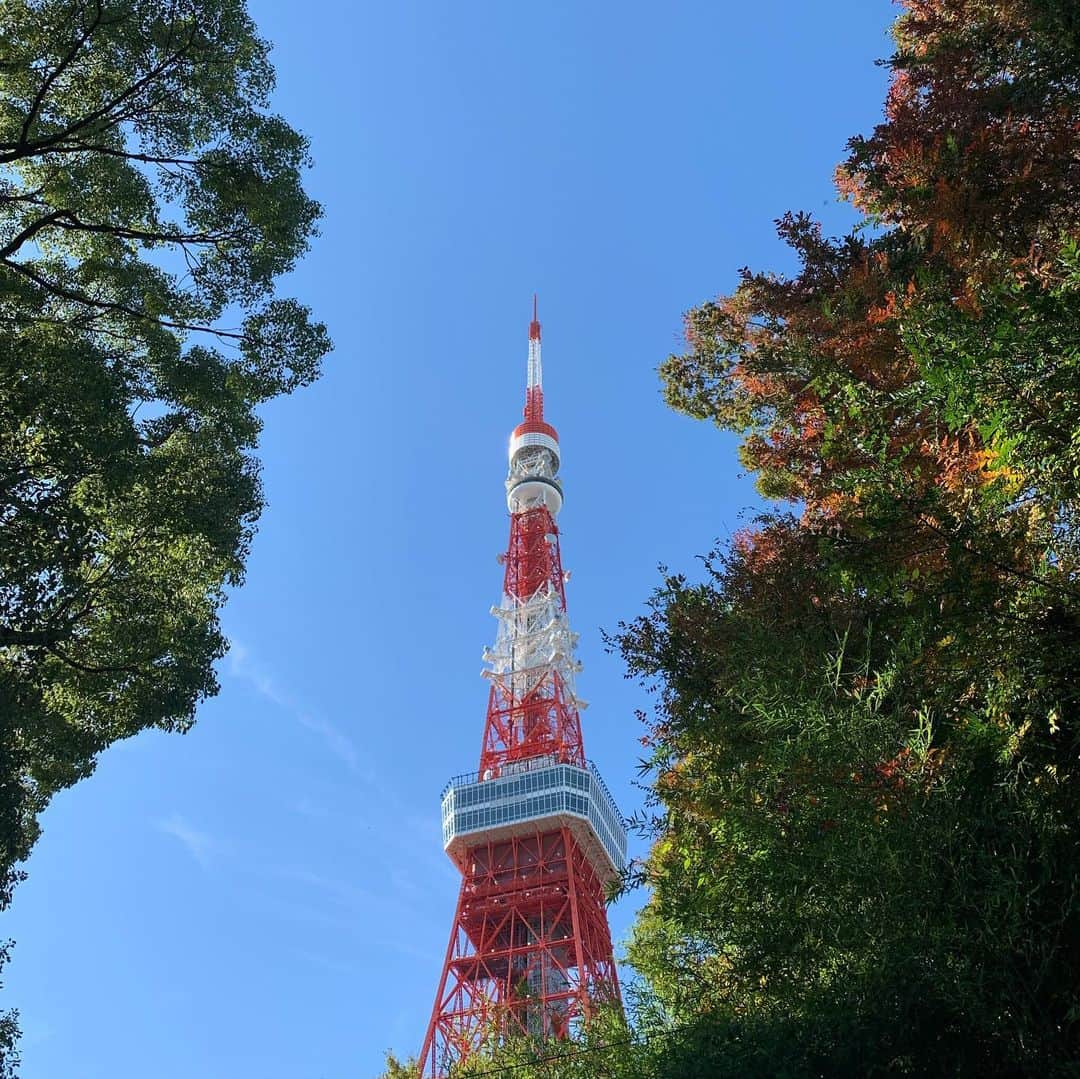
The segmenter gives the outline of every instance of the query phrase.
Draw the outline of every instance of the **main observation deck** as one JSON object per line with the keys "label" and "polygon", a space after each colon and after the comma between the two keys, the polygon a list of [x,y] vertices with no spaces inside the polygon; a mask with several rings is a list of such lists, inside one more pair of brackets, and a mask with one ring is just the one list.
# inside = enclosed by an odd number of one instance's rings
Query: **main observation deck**
{"label": "main observation deck", "polygon": [[602,880],[609,881],[619,876],[626,866],[627,827],[599,773],[590,761],[587,768],[561,763],[547,756],[504,766],[499,775],[486,778],[475,772],[452,778],[442,795],[442,817],[444,848],[461,871],[465,873],[468,853],[480,840],[497,842],[517,836],[568,827]]}

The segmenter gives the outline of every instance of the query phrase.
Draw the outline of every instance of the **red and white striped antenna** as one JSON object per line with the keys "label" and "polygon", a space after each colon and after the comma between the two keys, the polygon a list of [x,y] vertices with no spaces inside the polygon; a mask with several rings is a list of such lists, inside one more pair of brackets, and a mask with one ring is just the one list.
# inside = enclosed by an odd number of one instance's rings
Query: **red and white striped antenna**
{"label": "red and white striped antenna", "polygon": [[528,371],[524,417],[527,422],[543,423],[543,400],[541,346],[541,325],[538,319],[537,308],[537,296],[534,292],[533,316],[529,331]]}

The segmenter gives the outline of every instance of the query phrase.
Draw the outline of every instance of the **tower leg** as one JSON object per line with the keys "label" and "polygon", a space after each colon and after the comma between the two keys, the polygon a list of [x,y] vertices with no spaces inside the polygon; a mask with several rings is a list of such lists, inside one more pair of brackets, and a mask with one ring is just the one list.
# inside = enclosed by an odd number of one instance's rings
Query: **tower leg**
{"label": "tower leg", "polygon": [[423,1079],[442,1079],[452,1067],[490,1045],[514,1036],[568,1038],[599,1002],[619,1000],[610,936],[606,931],[603,885],[566,827],[555,831],[486,843],[471,850],[431,1019],[420,1058]]}

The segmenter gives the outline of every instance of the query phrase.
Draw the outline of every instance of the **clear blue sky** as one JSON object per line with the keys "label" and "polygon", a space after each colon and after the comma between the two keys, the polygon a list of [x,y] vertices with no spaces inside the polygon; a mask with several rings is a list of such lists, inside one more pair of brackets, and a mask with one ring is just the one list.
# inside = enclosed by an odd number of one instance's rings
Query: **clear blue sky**
{"label": "clear blue sky", "polygon": [[[492,639],[507,519],[502,489],[507,435],[520,416],[531,293],[540,293],[548,416],[561,432],[566,503],[561,522],[571,621],[580,633],[586,745],[626,813],[641,805],[634,783],[644,694],[603,650],[599,632],[637,614],[658,579],[657,563],[695,573],[695,556],[736,527],[755,494],[739,472],[732,438],[665,410],[654,369],[678,345],[682,310],[734,285],[739,266],[791,268],[771,224],[787,208],[815,211],[837,230],[852,216],[835,202],[830,176],[848,138],[880,117],[892,6],[885,0],[628,3],[388,2],[251,0],[254,17],[275,48],[278,109],[310,136],[315,162],[309,188],[326,206],[321,238],[287,285],[327,321],[337,346],[319,385],[267,407],[262,455],[268,503],[244,584],[223,617],[234,651],[221,665],[222,690],[187,737],[147,734],[109,750],[92,778],[57,798],[1,934],[18,939],[3,998],[22,1010],[25,1079],[341,1079],[377,1074],[386,1049],[415,1052],[425,1030],[456,895],[457,875],[439,848],[438,795],[448,775],[475,766],[486,700],[479,652]],[[629,896],[610,912],[615,938],[623,939],[642,896]]]}

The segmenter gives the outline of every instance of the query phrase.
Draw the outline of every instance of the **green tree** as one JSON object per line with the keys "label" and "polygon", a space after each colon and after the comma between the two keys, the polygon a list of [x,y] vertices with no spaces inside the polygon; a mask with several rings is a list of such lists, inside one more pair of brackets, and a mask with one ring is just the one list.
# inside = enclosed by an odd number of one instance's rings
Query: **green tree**
{"label": "green tree", "polygon": [[[15,1079],[20,1059],[17,1045],[20,1034],[17,1009],[0,1013],[0,1079]],[[12,943],[8,941],[0,945],[0,970],[9,962]]]}
{"label": "green tree", "polygon": [[403,1063],[392,1053],[387,1053],[386,1067],[379,1079],[419,1079],[418,1064],[411,1058]]}
{"label": "green tree", "polygon": [[623,629],[617,640],[631,671],[656,687],[659,703],[648,734],[653,781],[652,851],[640,874],[654,892],[636,927],[631,953],[672,1030],[717,1047],[716,1074],[860,1075],[869,1074],[1014,1075],[1069,1069],[1080,1051],[1080,902],[1074,886],[1080,859],[1074,823],[1080,810],[1080,457],[1080,256],[1080,145],[1080,16],[1065,0],[903,0],[885,119],[870,137],[853,139],[839,185],[867,215],[859,230],[833,241],[806,215],[789,214],[778,224],[800,260],[795,276],[745,272],[738,290],[689,312],[686,350],[660,369],[673,407],[743,434],[742,458],[766,495],[795,507],[768,513],[707,560],[704,581],[666,580],[647,615]]}
{"label": "green tree", "polygon": [[217,620],[227,587],[239,585],[262,502],[256,457],[260,404],[312,381],[329,346],[325,331],[297,301],[275,295],[275,282],[305,250],[321,212],[300,184],[308,159],[306,140],[267,108],[274,72],[242,0],[6,0],[0,13],[0,905],[6,902],[37,833],[37,816],[52,794],[90,773],[102,749],[147,727],[182,731],[191,725],[198,702],[218,689],[212,666],[227,648]]}

